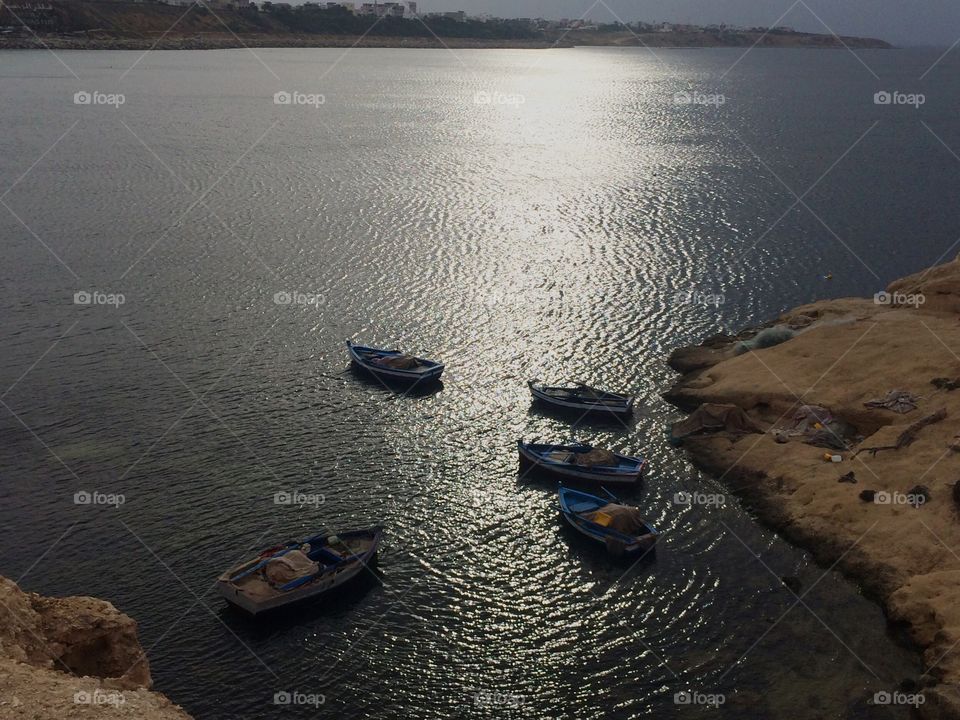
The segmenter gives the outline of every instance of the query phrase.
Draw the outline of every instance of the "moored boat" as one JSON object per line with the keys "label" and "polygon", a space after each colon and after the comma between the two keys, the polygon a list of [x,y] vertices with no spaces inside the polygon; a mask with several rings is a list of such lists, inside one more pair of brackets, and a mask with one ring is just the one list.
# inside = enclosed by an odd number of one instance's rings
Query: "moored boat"
{"label": "moored boat", "polygon": [[350,531],[338,534],[324,533],[315,535],[299,541],[292,541],[266,549],[253,558],[228,570],[218,578],[217,585],[220,594],[230,603],[253,615],[316,597],[342,585],[357,575],[374,560],[382,535],[382,528],[376,526],[366,529]]}
{"label": "moored boat", "polygon": [[632,414],[635,399],[631,396],[601,390],[579,383],[571,387],[545,385],[538,380],[528,380],[528,386],[534,400],[554,409],[586,413],[602,413],[625,416]]}
{"label": "moored boat", "polygon": [[618,499],[610,494],[608,499],[565,487],[560,487],[558,493],[561,512],[570,525],[580,533],[597,542],[604,544],[609,552],[616,555],[629,555],[650,550],[655,544],[659,535],[654,526],[643,518],[639,509],[620,503]]}
{"label": "moored boat", "polygon": [[425,383],[439,380],[445,366],[439,362],[406,354],[398,350],[388,350],[359,345],[347,339],[346,343],[351,360],[355,366],[380,378],[387,381],[410,383]]}
{"label": "moored boat", "polygon": [[569,480],[610,484],[632,484],[640,481],[647,462],[642,458],[626,456],[603,449],[584,444],[567,445],[542,443],[526,443],[521,438],[518,442],[518,450],[522,466],[532,467]]}

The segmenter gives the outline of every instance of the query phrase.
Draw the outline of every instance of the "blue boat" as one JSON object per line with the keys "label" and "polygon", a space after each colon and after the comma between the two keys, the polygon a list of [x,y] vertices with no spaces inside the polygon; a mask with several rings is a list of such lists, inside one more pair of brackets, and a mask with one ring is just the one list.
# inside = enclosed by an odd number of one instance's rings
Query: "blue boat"
{"label": "blue boat", "polygon": [[632,413],[635,399],[631,396],[601,390],[579,383],[572,387],[545,385],[538,380],[528,380],[528,387],[534,400],[542,404],[558,410],[575,412],[581,415],[588,413],[599,414],[611,414],[615,416],[628,416]]}
{"label": "blue boat", "polygon": [[572,527],[580,533],[597,542],[604,544],[609,552],[615,555],[629,555],[647,551],[653,548],[659,535],[654,526],[640,516],[640,509],[620,503],[616,497],[609,493],[607,499],[565,487],[560,487],[558,493],[561,512]]}
{"label": "blue boat", "polygon": [[218,578],[217,585],[219,592],[228,602],[252,615],[256,615],[318,596],[346,583],[374,561],[382,536],[382,527],[376,526],[370,528],[345,532],[339,534],[321,533],[302,540],[288,542],[265,549],[255,557],[226,571]]}
{"label": "blue boat", "polygon": [[441,362],[408,355],[398,350],[388,350],[359,345],[347,339],[346,343],[352,363],[358,368],[386,381],[409,383],[426,383],[438,381],[445,367]]}
{"label": "blue boat", "polygon": [[520,439],[518,444],[521,466],[532,467],[565,479],[583,482],[626,485],[638,482],[641,478],[647,462],[642,458],[617,454],[584,444],[567,445],[543,443],[527,443]]}

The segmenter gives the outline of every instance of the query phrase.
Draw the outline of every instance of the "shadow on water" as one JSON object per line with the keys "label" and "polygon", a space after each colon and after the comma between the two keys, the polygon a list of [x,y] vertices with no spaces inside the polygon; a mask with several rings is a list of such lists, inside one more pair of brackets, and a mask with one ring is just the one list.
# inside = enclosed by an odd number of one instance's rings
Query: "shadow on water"
{"label": "shadow on water", "polygon": [[528,416],[539,418],[561,420],[571,422],[571,434],[579,428],[593,427],[609,431],[614,430],[626,433],[632,431],[636,423],[635,413],[627,416],[594,411],[585,413],[581,410],[566,409],[552,406],[533,400],[528,411]]}
{"label": "shadow on water", "polygon": [[656,547],[631,555],[616,555],[608,551],[606,546],[581,534],[571,527],[562,513],[557,512],[558,534],[568,546],[570,554],[582,561],[584,572],[589,572],[592,580],[596,580],[596,575],[609,576],[614,579],[642,572],[656,561]]}
{"label": "shadow on water", "polygon": [[352,363],[348,368],[348,372],[356,379],[369,387],[378,389],[387,394],[398,396],[417,397],[428,397],[439,393],[445,388],[442,380],[417,381],[413,383],[393,380],[388,380],[378,377]]}
{"label": "shadow on water", "polygon": [[225,601],[218,614],[225,624],[233,631],[260,641],[299,626],[308,627],[316,623],[333,622],[346,617],[363,601],[370,591],[382,584],[383,575],[374,559],[363,572],[340,587],[316,597],[285,608],[278,608],[256,616],[251,615]]}

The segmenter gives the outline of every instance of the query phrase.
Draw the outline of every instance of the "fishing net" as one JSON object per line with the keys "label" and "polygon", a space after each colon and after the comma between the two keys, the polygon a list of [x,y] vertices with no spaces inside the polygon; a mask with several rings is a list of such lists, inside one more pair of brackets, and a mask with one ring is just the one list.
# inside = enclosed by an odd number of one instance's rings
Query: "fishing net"
{"label": "fishing net", "polygon": [[398,355],[396,356],[389,356],[380,358],[374,361],[378,365],[394,369],[413,369],[419,364],[415,357],[408,355]]}
{"label": "fishing net", "polygon": [[600,525],[627,535],[636,535],[646,533],[647,529],[639,509],[634,507],[612,503],[604,506],[595,511],[585,514],[585,518]]}
{"label": "fishing net", "polygon": [[264,574],[267,580],[273,584],[282,585],[298,578],[315,574],[319,569],[318,563],[311,561],[301,550],[293,550],[269,561],[264,569]]}
{"label": "fishing net", "polygon": [[576,465],[587,467],[598,466],[608,466],[617,464],[616,456],[609,450],[601,448],[593,448],[588,451],[583,453],[576,453],[574,461]]}

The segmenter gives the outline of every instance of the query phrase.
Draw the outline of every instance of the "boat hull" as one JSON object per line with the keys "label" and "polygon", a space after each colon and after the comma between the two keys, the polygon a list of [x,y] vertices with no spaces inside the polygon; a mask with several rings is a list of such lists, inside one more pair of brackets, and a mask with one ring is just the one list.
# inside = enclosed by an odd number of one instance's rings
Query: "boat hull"
{"label": "boat hull", "polygon": [[396,351],[388,351],[356,345],[348,341],[347,345],[349,356],[354,367],[372,376],[393,384],[422,384],[438,382],[444,370],[443,364],[421,358],[416,359],[425,365],[422,369],[414,370],[408,370],[384,367],[371,362],[368,350],[380,353],[384,356],[401,354]]}
{"label": "boat hull", "polygon": [[619,541],[622,554],[629,556],[649,551],[654,547],[659,534],[652,525],[646,523],[647,534],[637,536],[626,536],[612,532],[583,518],[571,509],[569,503],[570,496],[582,498],[588,498],[593,501],[598,510],[610,501],[598,497],[561,488],[559,493],[561,512],[568,524],[581,535],[606,547],[609,538],[613,538]]}
{"label": "boat hull", "polygon": [[367,530],[341,534],[342,538],[347,539],[363,534],[370,535],[370,548],[355,560],[320,575],[317,579],[285,592],[263,590],[252,594],[234,580],[241,574],[249,574],[251,568],[259,561],[259,557],[232,568],[219,577],[217,584],[217,591],[228,603],[252,616],[256,616],[281,608],[302,603],[325,594],[349,582],[374,563],[382,535],[382,530],[378,527]]}
{"label": "boat hull", "polygon": [[544,407],[559,411],[606,416],[626,417],[632,415],[634,402],[634,397],[623,397],[622,401],[610,402],[602,402],[580,399],[566,395],[551,394],[546,387],[536,385],[534,381],[529,381],[528,385],[534,402]]}
{"label": "boat hull", "polygon": [[641,480],[645,466],[645,461],[637,461],[637,467],[630,469],[618,469],[599,467],[593,468],[580,466],[570,463],[555,462],[545,458],[543,454],[534,449],[530,445],[519,441],[518,446],[521,468],[534,469],[558,478],[585,483],[594,483],[616,485],[633,485]]}

